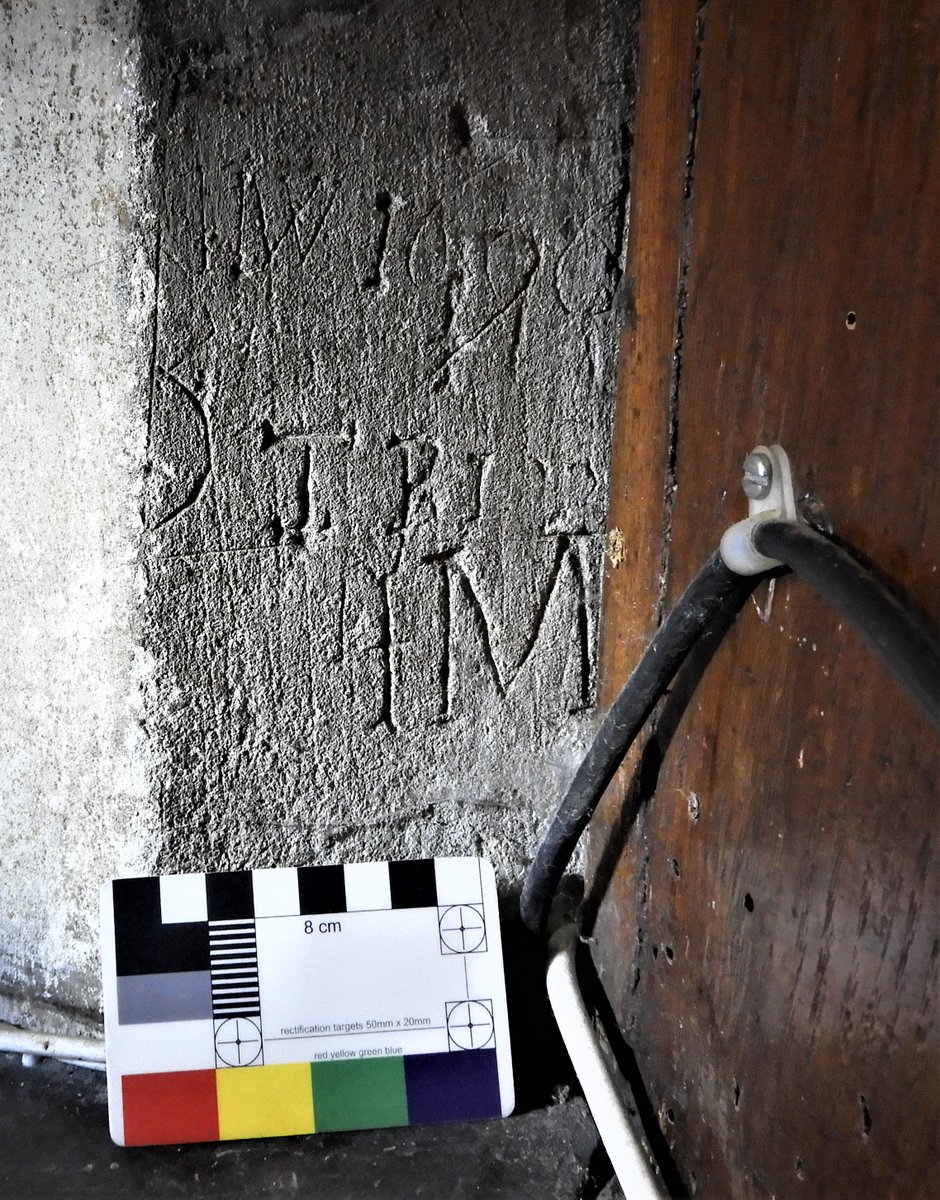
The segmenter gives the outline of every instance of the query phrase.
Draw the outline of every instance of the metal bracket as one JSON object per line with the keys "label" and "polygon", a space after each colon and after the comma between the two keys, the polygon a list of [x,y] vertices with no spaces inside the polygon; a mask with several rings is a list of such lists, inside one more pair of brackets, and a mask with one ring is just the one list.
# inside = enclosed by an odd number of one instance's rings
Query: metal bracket
{"label": "metal bracket", "polygon": [[745,458],[742,486],[749,500],[749,516],[726,530],[721,539],[720,554],[726,566],[739,575],[755,575],[779,567],[781,563],[760,553],[754,545],[754,531],[761,523],[773,519],[797,521],[798,517],[788,456],[780,445],[758,446]]}

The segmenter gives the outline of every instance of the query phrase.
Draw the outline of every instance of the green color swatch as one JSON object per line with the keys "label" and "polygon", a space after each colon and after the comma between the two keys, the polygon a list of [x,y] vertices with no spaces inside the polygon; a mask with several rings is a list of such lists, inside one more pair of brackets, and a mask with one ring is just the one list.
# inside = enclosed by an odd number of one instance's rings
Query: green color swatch
{"label": "green color swatch", "polygon": [[315,1123],[317,1132],[408,1125],[408,1110],[403,1059],[399,1056],[361,1060],[314,1063],[312,1069]]}

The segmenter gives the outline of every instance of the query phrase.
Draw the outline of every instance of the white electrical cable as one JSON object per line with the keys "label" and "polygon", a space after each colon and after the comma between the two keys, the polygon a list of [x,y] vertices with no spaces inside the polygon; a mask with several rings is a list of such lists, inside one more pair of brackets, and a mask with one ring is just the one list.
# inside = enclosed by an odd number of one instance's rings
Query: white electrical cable
{"label": "white electrical cable", "polygon": [[577,928],[570,923],[557,930],[550,940],[546,982],[549,998],[554,1015],[602,1141],[627,1200],[661,1200],[662,1194],[656,1176],[641,1145],[634,1135],[621,1100],[607,1069],[579,988],[576,973]]}
{"label": "white electrical cable", "polygon": [[29,1031],[0,1021],[0,1052],[16,1053],[23,1056],[24,1065],[33,1066],[38,1057],[52,1057],[73,1065],[101,1071],[105,1070],[105,1044],[103,1039],[76,1037]]}

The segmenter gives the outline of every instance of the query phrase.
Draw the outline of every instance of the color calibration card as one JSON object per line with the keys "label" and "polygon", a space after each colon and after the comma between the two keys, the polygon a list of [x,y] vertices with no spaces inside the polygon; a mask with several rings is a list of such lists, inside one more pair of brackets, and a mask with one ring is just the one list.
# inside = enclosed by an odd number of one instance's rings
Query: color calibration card
{"label": "color calibration card", "polygon": [[493,866],[477,857],[259,870],[113,880],[102,888],[103,969],[110,1122],[113,1140],[124,1145],[212,1141],[507,1116],[514,1101],[500,933]]}

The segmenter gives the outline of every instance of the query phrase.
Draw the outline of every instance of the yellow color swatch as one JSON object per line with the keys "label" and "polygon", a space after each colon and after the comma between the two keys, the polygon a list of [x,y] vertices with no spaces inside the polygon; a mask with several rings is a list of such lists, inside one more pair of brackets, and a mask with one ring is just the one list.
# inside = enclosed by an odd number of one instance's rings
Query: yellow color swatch
{"label": "yellow color swatch", "polygon": [[220,1140],[301,1134],[315,1132],[311,1072],[309,1064],[278,1065],[221,1069],[216,1072]]}

